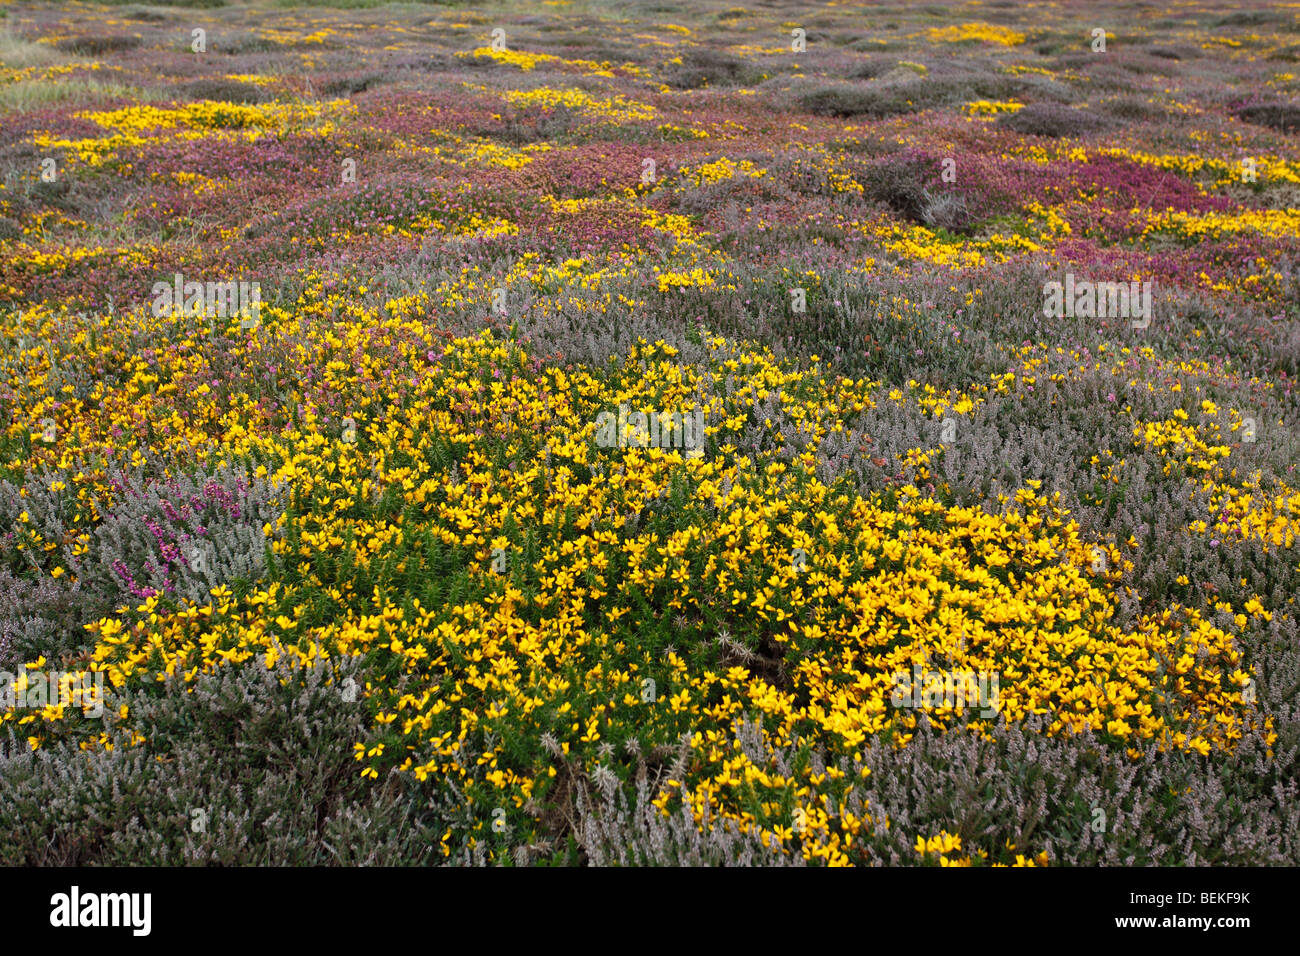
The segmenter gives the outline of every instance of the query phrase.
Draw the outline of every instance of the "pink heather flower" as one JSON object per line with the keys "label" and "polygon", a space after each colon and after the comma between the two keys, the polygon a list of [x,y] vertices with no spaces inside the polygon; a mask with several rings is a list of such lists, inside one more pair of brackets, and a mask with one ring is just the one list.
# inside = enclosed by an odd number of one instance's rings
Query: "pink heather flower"
{"label": "pink heather flower", "polygon": [[1116,395],[1112,392],[1107,394],[1107,402],[1116,402]]}

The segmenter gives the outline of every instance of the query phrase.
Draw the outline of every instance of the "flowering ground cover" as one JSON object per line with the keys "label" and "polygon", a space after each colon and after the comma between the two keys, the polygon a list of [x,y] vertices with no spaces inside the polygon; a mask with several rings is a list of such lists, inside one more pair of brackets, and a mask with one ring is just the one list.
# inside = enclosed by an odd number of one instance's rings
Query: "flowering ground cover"
{"label": "flowering ground cover", "polygon": [[1300,863],[1300,629],[1300,446],[1300,9],[1293,4],[1015,4],[541,3],[327,8],[8,3],[0,33],[0,862],[24,863],[1011,865]]}

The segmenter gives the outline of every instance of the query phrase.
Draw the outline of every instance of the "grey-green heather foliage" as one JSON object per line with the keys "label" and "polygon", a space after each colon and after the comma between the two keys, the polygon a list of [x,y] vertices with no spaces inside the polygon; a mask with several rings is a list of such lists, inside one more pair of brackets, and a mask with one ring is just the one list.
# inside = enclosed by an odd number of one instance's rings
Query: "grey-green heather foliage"
{"label": "grey-green heather foliage", "polygon": [[643,775],[637,778],[631,798],[627,794],[627,788],[608,783],[599,788],[600,803],[595,808],[583,805],[580,844],[589,864],[595,866],[767,866],[804,865],[802,856],[787,857],[752,833],[742,833],[732,820],[696,821],[689,807],[683,806],[666,818],[652,803],[655,796]]}
{"label": "grey-green heather foliage", "polygon": [[[1012,846],[1029,857],[1045,851],[1053,865],[1296,865],[1300,858],[1300,656],[1296,623],[1290,619],[1273,623],[1262,638],[1258,693],[1262,710],[1272,715],[1278,739],[1270,747],[1260,734],[1249,734],[1234,753],[1205,758],[1189,752],[1160,752],[1149,742],[1138,760],[1088,734],[1046,738],[1040,718],[995,726],[988,740],[961,729],[938,733],[924,720],[908,747],[898,749],[877,742],[867,747],[861,761],[841,759],[838,767],[857,783],[843,808],[860,818],[869,814],[876,824],[860,834],[870,862],[885,865],[916,863],[915,838],[945,830],[961,837],[966,847]],[[631,796],[608,775],[593,774],[588,787],[595,797],[579,799],[579,844],[593,865],[801,865],[800,856],[787,857],[724,822],[700,832],[687,809],[666,817],[651,805],[657,784],[641,759]],[[789,774],[796,763],[796,747],[770,749],[752,724],[742,721],[730,738],[756,764]],[[814,752],[811,767],[816,774],[825,770],[825,759]]]}
{"label": "grey-green heather foliage", "polygon": [[189,601],[205,601],[210,589],[239,579],[256,580],[266,568],[267,524],[273,525],[283,511],[278,491],[267,479],[249,478],[243,469],[219,466],[213,470],[162,481],[145,481],[138,473],[126,475],[119,482],[118,499],[113,510],[93,531],[90,554],[77,564],[78,576],[90,587],[121,588],[120,566],[131,572],[137,584]]}
{"label": "grey-green heather foliage", "polygon": [[[1203,495],[1190,495],[1195,477],[1134,440],[1133,423],[1170,419],[1179,410],[1200,423],[1204,398],[1213,401],[1240,480],[1258,473],[1265,493],[1294,478],[1299,446],[1295,397],[1255,387],[1252,375],[1296,371],[1295,323],[1274,326],[1269,342],[1246,333],[1259,322],[1247,309],[1225,313],[1194,296],[1158,296],[1156,319],[1147,331],[1046,320],[1039,310],[1043,282],[1056,274],[1039,262],[975,277],[902,287],[886,279],[833,275],[808,299],[808,313],[789,314],[775,276],[739,266],[741,291],[767,284],[769,294],[684,291],[651,304],[644,334],[690,350],[694,324],[764,343],[807,367],[816,353],[822,369],[902,387],[910,380],[958,390],[1019,366],[1015,348],[1044,341],[1033,392],[992,393],[969,415],[953,415],[954,439],[943,441],[944,419],[884,400],[849,421],[847,433],[824,438],[818,453],[818,476],[829,485],[845,479],[860,493],[882,492],[900,481],[897,459],[913,447],[940,448],[929,481],[955,501],[1000,511],[1005,497],[1034,479],[1078,520],[1086,539],[1118,545],[1134,566],[1122,574],[1116,625],[1177,602],[1202,607],[1225,598],[1238,608],[1255,593],[1276,610],[1272,622],[1251,623],[1240,644],[1278,738],[1270,750],[1258,735],[1249,736],[1233,754],[1158,753],[1149,745],[1140,761],[1093,738],[1047,739],[1031,725],[998,727],[991,740],[923,730],[906,749],[869,747],[863,766],[872,770],[861,793],[868,811],[893,823],[869,838],[871,857],[884,864],[914,862],[916,834],[953,831],[973,845],[1011,844],[1028,853],[1046,849],[1054,862],[1111,865],[1294,863],[1299,859],[1300,643],[1293,608],[1300,577],[1289,555],[1258,541],[1187,533],[1194,521],[1215,522]],[[589,862],[604,865],[778,862],[770,848],[721,824],[702,834],[685,816],[664,818],[648,804],[657,790],[643,775],[621,789],[599,775],[581,792],[578,839]],[[556,351],[551,361],[603,361],[624,352],[626,325],[607,317],[575,316],[529,323],[527,332]],[[790,458],[806,449],[810,437],[772,397],[755,403],[750,421],[772,420],[782,438],[755,426],[738,439],[739,452]],[[1198,356],[1223,372],[1199,379],[1203,391],[1145,387],[1161,358],[1186,360],[1189,340],[1202,346]],[[1051,354],[1053,347],[1091,350],[1101,367],[1079,373],[1077,362]],[[1229,430],[1233,412],[1255,420],[1256,441],[1247,444]],[[704,372],[703,390],[732,394],[742,384]],[[883,345],[869,354],[850,351],[866,334]],[[1104,481],[1107,463],[1122,461],[1121,484]],[[686,359],[703,372],[710,363],[697,349]]]}
{"label": "grey-green heather foliage", "polygon": [[38,658],[43,649],[47,659],[57,660],[57,650],[65,648],[79,640],[85,633],[81,626],[87,620],[89,604],[78,583],[70,584],[47,575],[35,578],[16,575],[9,568],[0,568],[0,670],[15,672],[24,662]]}
{"label": "grey-green heather foliage", "polygon": [[[743,833],[732,820],[696,820],[686,804],[667,816],[652,804],[664,779],[680,779],[690,752],[683,744],[672,765],[664,764],[653,774],[636,740],[628,740],[625,749],[637,761],[633,787],[622,786],[613,771],[601,768],[584,777],[582,786],[575,788],[575,838],[589,866],[803,866],[802,857],[788,857],[776,846],[751,833]],[[747,756],[758,761],[773,760],[779,770],[790,771],[785,755],[765,750],[755,725],[743,722],[737,733]]]}
{"label": "grey-green heather foliage", "polygon": [[69,573],[55,580],[45,568],[37,573],[36,558],[13,547],[5,550],[9,563],[0,569],[0,665],[44,657],[53,660],[86,646],[84,625],[126,604],[133,605],[155,590],[173,599],[203,602],[212,588],[239,580],[256,581],[265,571],[268,539],[263,526],[274,525],[283,511],[277,489],[265,479],[250,478],[242,467],[222,465],[167,480],[146,478],[146,465],[119,474],[111,508],[91,530],[85,552],[77,555],[69,510],[74,506],[67,491],[52,491],[56,483],[73,484],[63,473],[29,474],[22,485],[0,480],[0,527],[19,528],[19,514],[26,512],[29,526],[46,541],[65,541],[56,563]]}
{"label": "grey-green heather foliage", "polygon": [[[188,684],[174,677],[160,689],[110,697],[105,726],[117,745],[114,750],[80,752],[73,743],[30,752],[19,734],[0,744],[0,865],[189,865],[422,865],[441,862],[437,842],[456,817],[455,791],[440,781],[423,786],[397,775],[375,782],[360,778],[351,745],[364,738],[367,719],[363,694],[348,695],[346,681],[358,673],[358,659],[343,659],[333,674],[325,666],[293,671],[283,660],[269,670],[260,659],[223,667]],[[130,725],[147,739],[138,747],[129,746],[116,709],[128,704]]]}

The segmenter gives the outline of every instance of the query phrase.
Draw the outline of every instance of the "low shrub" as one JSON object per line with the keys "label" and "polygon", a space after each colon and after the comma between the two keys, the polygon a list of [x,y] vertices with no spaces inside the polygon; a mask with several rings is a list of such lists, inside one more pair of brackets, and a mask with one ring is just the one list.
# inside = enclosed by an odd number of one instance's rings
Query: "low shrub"
{"label": "low shrub", "polygon": [[[430,785],[422,790],[396,776],[377,784],[360,778],[350,750],[366,733],[363,697],[346,693],[358,662],[343,660],[336,669],[324,664],[304,671],[254,661],[222,667],[189,683],[174,677],[157,693],[114,697],[104,719],[115,748],[83,752],[74,744],[59,744],[32,752],[21,738],[0,749],[0,862],[4,865],[427,865],[454,811],[455,795]],[[116,708],[128,707],[146,742],[132,747],[116,730]]]}
{"label": "low shrub", "polygon": [[1082,136],[1105,129],[1107,122],[1094,114],[1084,110],[1048,103],[1034,103],[1016,112],[1000,114],[996,121],[998,125],[1020,134],[1058,138]]}
{"label": "low shrub", "polygon": [[136,49],[142,44],[140,36],[124,35],[90,36],[90,35],[66,38],[58,41],[54,44],[57,49],[82,56],[101,56]]}
{"label": "low shrub", "polygon": [[1275,102],[1249,105],[1238,110],[1236,115],[1244,121],[1289,133],[1300,131],[1300,106],[1290,103]]}
{"label": "low shrub", "polygon": [[189,99],[251,104],[260,102],[265,98],[261,89],[251,83],[222,79],[204,79],[187,84],[183,89],[185,94]]}

